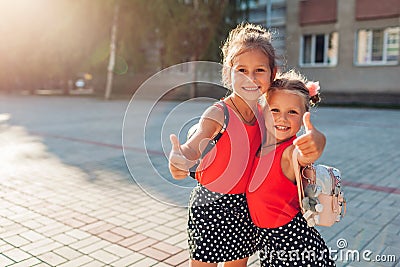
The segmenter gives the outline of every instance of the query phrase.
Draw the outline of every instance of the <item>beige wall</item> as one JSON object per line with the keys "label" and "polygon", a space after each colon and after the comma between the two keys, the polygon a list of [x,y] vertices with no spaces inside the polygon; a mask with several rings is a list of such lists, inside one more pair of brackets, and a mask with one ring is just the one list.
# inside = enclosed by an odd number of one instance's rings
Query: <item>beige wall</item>
{"label": "beige wall", "polygon": [[[286,42],[287,54],[287,68],[297,68],[310,79],[316,80],[320,81],[322,90],[329,92],[349,92],[353,93],[362,92],[373,92],[377,93],[382,92],[400,93],[400,65],[390,66],[356,66],[354,62],[355,37],[357,30],[365,28],[380,28],[390,26],[400,26],[400,17],[375,20],[368,20],[356,21],[355,16],[355,10],[356,0],[338,0],[337,22],[318,25],[313,25],[301,27],[299,24],[299,5],[301,0],[289,0],[287,7],[287,38]],[[305,67],[301,68],[299,65],[300,41],[301,36],[306,33],[328,33],[335,31],[339,32],[339,41],[338,64],[333,67]]]}

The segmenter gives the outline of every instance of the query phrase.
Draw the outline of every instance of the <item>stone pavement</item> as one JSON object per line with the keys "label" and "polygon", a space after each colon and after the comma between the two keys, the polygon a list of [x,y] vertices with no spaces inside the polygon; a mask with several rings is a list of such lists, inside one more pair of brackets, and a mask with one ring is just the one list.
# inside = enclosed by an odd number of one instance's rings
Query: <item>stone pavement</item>
{"label": "stone pavement", "polygon": [[[190,103],[179,110],[174,102],[159,102],[148,115],[145,110],[141,113],[147,120],[146,126],[130,123],[123,123],[128,101],[104,101],[92,98],[21,96],[10,96],[0,95],[0,113],[10,113],[10,120],[0,117],[0,266],[187,266],[186,219],[186,205],[193,180],[173,181],[168,173],[165,151],[169,151],[168,134],[179,130],[188,113],[198,114],[208,103]],[[341,171],[346,183],[345,191],[348,202],[348,213],[343,221],[330,228],[319,228],[337,260],[337,266],[400,266],[400,156],[398,136],[400,128],[400,110],[333,108],[321,108],[312,115],[315,125],[327,135],[328,141],[325,153],[319,162],[337,166]],[[141,111],[148,103],[144,100],[136,103],[134,109]],[[256,254],[249,261],[249,266],[259,266]],[[120,142],[124,132],[124,149]],[[145,140],[140,139],[144,132]]]}

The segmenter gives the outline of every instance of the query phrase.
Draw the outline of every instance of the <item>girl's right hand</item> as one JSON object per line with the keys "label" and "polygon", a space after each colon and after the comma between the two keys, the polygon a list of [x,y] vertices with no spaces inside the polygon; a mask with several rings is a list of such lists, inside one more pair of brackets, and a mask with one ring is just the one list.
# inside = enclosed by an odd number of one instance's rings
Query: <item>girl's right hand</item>
{"label": "girl's right hand", "polygon": [[170,135],[170,139],[172,146],[172,148],[169,157],[169,169],[172,176],[176,179],[183,179],[189,176],[189,169],[197,162],[186,158],[183,154],[181,150],[181,146],[177,137],[174,133]]}

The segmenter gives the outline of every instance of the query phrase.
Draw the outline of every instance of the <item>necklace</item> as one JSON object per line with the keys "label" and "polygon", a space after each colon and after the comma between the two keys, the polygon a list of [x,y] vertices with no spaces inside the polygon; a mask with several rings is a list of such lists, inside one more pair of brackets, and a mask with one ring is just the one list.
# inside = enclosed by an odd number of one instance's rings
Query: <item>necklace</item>
{"label": "necklace", "polygon": [[289,140],[290,138],[283,140],[276,143],[265,145],[262,146],[262,148],[266,148],[274,146],[277,146]]}
{"label": "necklace", "polygon": [[230,98],[231,101],[233,105],[239,114],[243,121],[247,123],[248,124],[252,124],[250,123],[254,120],[255,116],[253,113],[253,116],[250,121],[246,120],[240,111],[235,104],[232,98]]}

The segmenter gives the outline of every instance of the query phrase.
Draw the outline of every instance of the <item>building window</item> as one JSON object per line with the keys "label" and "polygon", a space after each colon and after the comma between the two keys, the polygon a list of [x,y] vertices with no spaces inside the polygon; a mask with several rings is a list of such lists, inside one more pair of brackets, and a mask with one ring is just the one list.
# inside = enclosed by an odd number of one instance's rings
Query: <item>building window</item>
{"label": "building window", "polygon": [[338,51],[338,32],[327,34],[309,34],[303,35],[301,41],[300,64],[302,66],[333,66],[337,65]]}
{"label": "building window", "polygon": [[397,64],[399,60],[400,27],[393,27],[391,28],[382,29],[366,30],[359,30],[357,34],[356,63],[360,65],[390,65]]}

